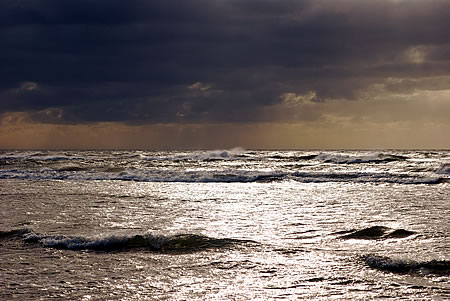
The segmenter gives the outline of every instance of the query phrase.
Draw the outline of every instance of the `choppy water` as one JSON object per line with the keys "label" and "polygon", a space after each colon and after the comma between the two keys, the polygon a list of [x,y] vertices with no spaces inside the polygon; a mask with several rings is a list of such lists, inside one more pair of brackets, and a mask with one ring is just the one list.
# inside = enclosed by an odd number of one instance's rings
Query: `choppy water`
{"label": "choppy water", "polygon": [[302,299],[450,299],[450,151],[386,151],[374,152],[352,151],[250,151],[236,149],[225,151],[148,152],[141,151],[2,151],[0,157],[0,299],[146,300],[197,300]]}

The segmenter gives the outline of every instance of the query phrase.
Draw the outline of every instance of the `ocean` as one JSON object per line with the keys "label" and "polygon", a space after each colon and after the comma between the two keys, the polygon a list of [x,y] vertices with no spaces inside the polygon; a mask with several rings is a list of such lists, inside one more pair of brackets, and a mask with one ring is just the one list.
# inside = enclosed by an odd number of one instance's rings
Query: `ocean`
{"label": "ocean", "polygon": [[450,151],[433,150],[421,151],[257,151],[236,148],[231,150],[198,151],[0,151],[0,300],[262,300],[285,299],[352,300],[380,299],[411,300],[449,300],[450,294]]}

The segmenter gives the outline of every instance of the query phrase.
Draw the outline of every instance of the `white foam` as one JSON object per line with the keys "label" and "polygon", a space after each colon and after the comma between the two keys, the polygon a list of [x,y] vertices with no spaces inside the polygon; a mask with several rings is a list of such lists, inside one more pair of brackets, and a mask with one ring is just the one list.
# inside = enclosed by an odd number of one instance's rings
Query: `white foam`
{"label": "white foam", "polygon": [[246,152],[243,148],[238,147],[228,150],[219,150],[205,151],[193,153],[191,153],[184,155],[177,156],[176,159],[189,160],[199,161],[216,160],[227,160],[234,159],[240,156]]}
{"label": "white foam", "polygon": [[61,235],[45,235],[37,234],[31,231],[23,235],[24,241],[31,243],[39,243],[44,247],[65,249],[74,250],[88,249],[91,250],[109,250],[125,248],[140,247],[146,247],[157,250],[162,248],[163,243],[169,238],[162,236],[154,236],[149,234],[129,236],[123,235],[112,235],[93,238],[77,237],[72,237]]}
{"label": "white foam", "polygon": [[4,170],[0,170],[0,179],[23,179],[61,180],[84,181],[100,181],[104,180],[117,181],[154,182],[174,182],[197,183],[230,183],[243,182],[241,183],[254,182],[293,181],[308,183],[343,182],[366,183],[428,184],[436,184],[442,182],[442,178],[434,176],[430,174],[420,176],[415,174],[401,173],[371,172],[326,172],[316,171],[294,172],[270,171],[236,170],[231,171],[225,170],[161,170],[129,169],[119,172],[109,172],[80,170],[80,171],[55,170],[46,168],[35,170],[20,170],[16,169]]}
{"label": "white foam", "polygon": [[144,249],[155,251],[169,251],[173,250],[186,251],[200,249],[222,247],[237,242],[239,240],[223,238],[213,238],[196,234],[178,234],[166,236],[164,235],[153,235],[149,233],[132,235],[116,235],[100,236],[91,238],[87,238],[80,236],[48,235],[38,234],[30,230],[24,233],[20,233],[16,231],[11,235],[21,235],[25,242],[39,244],[44,247],[61,249],[74,250],[114,251],[121,250]]}

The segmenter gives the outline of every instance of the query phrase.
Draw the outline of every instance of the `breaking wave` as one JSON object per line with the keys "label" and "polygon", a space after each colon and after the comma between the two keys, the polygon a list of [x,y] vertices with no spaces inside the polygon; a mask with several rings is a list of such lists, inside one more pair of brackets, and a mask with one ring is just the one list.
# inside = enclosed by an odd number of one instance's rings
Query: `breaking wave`
{"label": "breaking wave", "polygon": [[209,161],[226,160],[237,159],[246,157],[244,155],[246,151],[239,147],[228,150],[217,150],[200,152],[188,153],[190,154],[176,156],[174,159],[182,160],[201,161]]}
{"label": "breaking wave", "polygon": [[19,229],[15,230],[0,232],[0,239],[15,238],[21,239],[26,243],[36,244],[48,248],[71,250],[80,250],[103,251],[107,252],[112,251],[120,251],[145,250],[159,252],[192,252],[199,251],[203,249],[214,249],[233,246],[232,245],[251,241],[226,238],[212,238],[207,236],[195,234],[178,234],[169,236],[148,234],[124,235],[112,235],[100,237],[90,238],[79,236],[51,235],[38,234],[29,229]]}
{"label": "breaking wave", "polygon": [[66,166],[55,169],[45,168],[36,170],[4,169],[0,171],[0,179],[21,179],[64,180],[84,181],[95,180],[131,181],[140,182],[174,182],[197,183],[235,183],[240,182],[244,183],[255,182],[295,181],[303,183],[317,183],[338,182],[369,183],[415,184],[439,184],[447,181],[446,177],[432,176],[420,176],[412,174],[399,173],[353,172],[316,172],[312,171],[308,172],[269,172],[246,170],[236,170],[232,171],[216,170],[208,170],[188,171],[184,170],[176,171],[124,168],[120,167],[112,168],[102,168],[98,170],[90,170],[84,167],[72,166]]}
{"label": "breaking wave", "polygon": [[409,260],[395,259],[383,256],[370,254],[362,256],[362,260],[370,267],[382,271],[403,274],[413,273],[414,274],[425,274],[450,275],[450,261],[444,260],[439,260],[423,261],[421,262]]}
{"label": "breaking wave", "polygon": [[[54,151],[38,152],[26,151],[0,152],[0,179],[39,180],[104,181],[102,180],[148,182],[225,183],[238,183],[292,181],[303,183],[323,183],[332,182],[355,183],[427,184],[449,183],[450,165],[446,161],[422,160],[425,154],[420,155],[409,153],[407,158],[402,152],[373,153],[352,151],[348,152],[285,151],[249,151],[239,148],[229,150],[148,152],[142,151]],[[391,165],[392,161],[400,161]]]}

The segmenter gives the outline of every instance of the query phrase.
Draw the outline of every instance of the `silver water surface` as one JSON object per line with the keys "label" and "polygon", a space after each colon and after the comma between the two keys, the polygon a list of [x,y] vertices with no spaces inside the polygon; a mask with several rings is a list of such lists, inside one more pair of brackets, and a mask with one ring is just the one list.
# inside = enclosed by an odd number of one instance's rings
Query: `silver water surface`
{"label": "silver water surface", "polygon": [[[18,152],[2,154],[3,162],[0,173],[0,230],[4,235],[0,241],[0,298],[30,300],[56,298],[91,300],[239,299],[359,299],[382,298],[409,299],[450,299],[449,275],[420,269],[399,273],[370,266],[363,257],[370,256],[410,262],[450,261],[448,212],[450,195],[447,166],[449,157],[448,152],[397,152],[392,155],[406,158],[387,160],[378,154],[363,152],[255,152],[236,150],[224,152],[51,152],[29,153]],[[197,235],[200,239],[193,248],[176,248],[168,251],[143,248],[101,250],[72,247],[86,241],[103,243],[125,238],[147,236],[169,240],[179,234]],[[375,226],[386,227],[387,232],[402,229],[414,232],[406,237],[342,238],[347,234]],[[38,238],[34,242],[24,239],[31,236]],[[11,230],[22,230],[16,236]]]}

